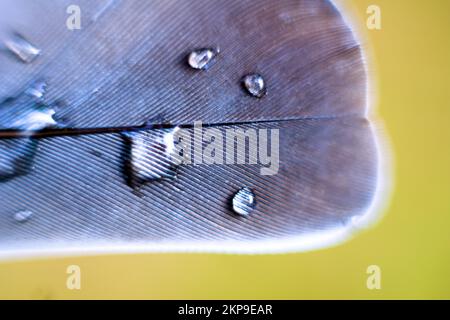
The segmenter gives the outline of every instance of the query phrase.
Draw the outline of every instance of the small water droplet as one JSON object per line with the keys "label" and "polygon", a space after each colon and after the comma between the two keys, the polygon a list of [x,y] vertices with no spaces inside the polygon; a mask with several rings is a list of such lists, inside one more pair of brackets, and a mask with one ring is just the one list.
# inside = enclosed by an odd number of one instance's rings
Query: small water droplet
{"label": "small water droplet", "polygon": [[47,89],[47,84],[44,80],[40,80],[33,83],[27,90],[26,88],[25,94],[38,99],[42,99]]}
{"label": "small water droplet", "polygon": [[39,49],[28,41],[22,36],[20,34],[14,33],[7,38],[4,42],[5,47],[24,63],[30,63],[40,55],[41,50]]}
{"label": "small water droplet", "polygon": [[249,215],[254,208],[255,206],[255,199],[254,194],[250,188],[246,187],[245,187],[241,189],[234,195],[232,202],[234,212],[242,216],[246,216]]}
{"label": "small water droplet", "polygon": [[243,82],[244,86],[249,93],[253,96],[258,98],[262,98],[267,92],[265,82],[262,76],[258,74],[249,74],[251,75],[247,75],[243,78]]}
{"label": "small water droplet", "polygon": [[27,210],[22,210],[24,211],[20,211],[14,214],[14,219],[19,222],[25,222],[29,220],[33,214],[31,211]]}
{"label": "small water droplet", "polygon": [[167,129],[157,129],[142,131],[123,133],[130,144],[128,159],[128,163],[126,167],[128,171],[127,174],[129,182],[133,187],[144,183],[150,181],[165,179],[172,179],[176,178],[176,171],[179,163],[176,156],[175,139],[174,135],[179,129],[178,127]]}
{"label": "small water droplet", "polygon": [[199,70],[205,70],[211,66],[220,50],[218,49],[207,48],[203,48],[194,51],[189,54],[188,59],[188,64],[193,68]]}

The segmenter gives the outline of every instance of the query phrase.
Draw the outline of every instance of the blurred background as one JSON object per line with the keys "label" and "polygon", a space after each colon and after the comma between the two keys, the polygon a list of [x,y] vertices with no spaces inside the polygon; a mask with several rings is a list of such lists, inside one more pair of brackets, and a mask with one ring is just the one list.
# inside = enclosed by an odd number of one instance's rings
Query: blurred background
{"label": "blurred background", "polygon": [[[379,121],[392,150],[393,191],[383,219],[374,227],[356,236],[353,240],[333,248],[307,253],[279,255],[255,256],[191,254],[154,254],[95,256],[30,260],[0,263],[0,298],[5,299],[109,299],[380,299],[450,299],[450,34],[450,2],[446,0],[415,1],[401,0],[343,0],[343,4],[356,32],[361,34],[363,46],[366,50],[372,83],[371,90],[374,96],[375,121]],[[66,285],[66,268],[70,265],[79,265],[81,269],[81,290],[67,290]],[[367,8],[370,4],[381,7],[382,30],[368,30],[366,26]],[[367,267],[376,264],[381,268],[381,290],[367,290]]]}

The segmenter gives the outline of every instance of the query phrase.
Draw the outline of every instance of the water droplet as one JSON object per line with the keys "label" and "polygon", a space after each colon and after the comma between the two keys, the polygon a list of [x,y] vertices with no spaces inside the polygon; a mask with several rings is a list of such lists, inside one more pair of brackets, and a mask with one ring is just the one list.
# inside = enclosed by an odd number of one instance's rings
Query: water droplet
{"label": "water droplet", "polygon": [[203,48],[203,49],[196,50],[190,53],[188,59],[188,64],[193,68],[199,70],[205,70],[211,66],[220,50],[218,49],[207,48]]}
{"label": "water droplet", "polygon": [[31,137],[34,132],[53,126],[59,125],[54,118],[55,110],[50,106],[44,103],[41,98],[45,91],[45,82],[35,82],[37,83],[15,97],[5,99],[4,101],[0,102],[0,130],[17,130],[21,131],[21,138],[16,138],[0,139],[0,182],[4,182],[19,176],[27,174],[31,171],[34,157],[38,149],[39,140]]}
{"label": "water droplet", "polygon": [[33,214],[32,212],[28,210],[23,210],[25,211],[20,211],[14,214],[14,219],[19,222],[25,222],[29,220]]}
{"label": "water droplet", "polygon": [[255,206],[255,199],[254,194],[250,188],[246,187],[244,187],[237,192],[233,198],[232,203],[234,212],[242,216],[246,216],[249,215],[254,208]]}
{"label": "water droplet", "polygon": [[41,130],[48,127],[58,126],[58,124],[54,117],[56,112],[52,106],[46,104],[42,99],[46,89],[46,83],[42,81],[37,82],[15,97],[7,99],[0,103],[0,130],[22,130],[25,134]]}
{"label": "water droplet", "polygon": [[249,74],[251,75],[246,75],[243,79],[243,83],[247,91],[253,96],[258,98],[262,98],[267,92],[265,82],[262,76],[258,74]]}
{"label": "water droplet", "polygon": [[42,51],[28,41],[22,36],[20,34],[14,33],[8,38],[4,41],[5,47],[24,63],[31,63]]}
{"label": "water droplet", "polygon": [[127,174],[129,182],[132,186],[140,185],[146,182],[164,179],[172,179],[176,178],[176,171],[179,164],[175,144],[175,134],[179,129],[179,127],[168,129],[156,129],[141,131],[124,133],[124,135],[130,143],[127,168]]}
{"label": "water droplet", "polygon": [[45,109],[41,110],[33,110],[26,113],[20,118],[16,120],[16,121],[12,123],[11,128],[22,130],[26,132],[32,132],[41,130],[47,127],[55,126],[57,123],[53,117],[55,113],[55,109]]}
{"label": "water droplet", "polygon": [[25,94],[38,99],[42,99],[44,95],[46,92],[47,87],[47,83],[45,81],[41,80],[34,82],[27,90],[26,88]]}

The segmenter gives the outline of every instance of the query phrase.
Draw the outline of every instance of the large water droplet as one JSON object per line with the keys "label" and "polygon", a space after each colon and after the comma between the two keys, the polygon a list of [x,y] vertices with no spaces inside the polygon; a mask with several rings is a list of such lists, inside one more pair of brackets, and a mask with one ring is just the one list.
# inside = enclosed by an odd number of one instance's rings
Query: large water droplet
{"label": "large water droplet", "polygon": [[127,168],[128,170],[127,174],[130,184],[133,186],[139,185],[149,181],[164,179],[172,179],[176,178],[176,171],[179,163],[175,146],[175,135],[179,127],[167,129],[154,129],[143,131],[123,133],[130,143]]}
{"label": "large water droplet", "polygon": [[24,63],[31,63],[40,53],[42,51],[28,41],[22,36],[20,34],[14,33],[7,38],[4,42],[5,47]]}
{"label": "large water droplet", "polygon": [[255,206],[255,199],[254,194],[250,188],[246,187],[244,187],[237,192],[233,198],[232,203],[234,212],[240,215],[245,216],[249,215],[251,213]]}
{"label": "large water droplet", "polygon": [[267,92],[265,82],[262,76],[258,74],[249,74],[251,75],[247,75],[243,78],[243,82],[244,86],[249,93],[253,96],[258,98],[262,98]]}
{"label": "large water droplet", "polygon": [[200,70],[204,70],[210,67],[214,61],[218,53],[219,53],[219,49],[205,48],[201,49],[199,49],[194,51],[189,54],[188,59],[188,63],[192,68]]}
{"label": "large water droplet", "polygon": [[52,127],[57,125],[57,121],[53,118],[56,112],[53,107],[45,103],[42,99],[46,90],[46,83],[43,81],[37,81],[20,94],[15,97],[7,99],[0,103],[0,130],[20,130],[24,132],[23,136],[28,132],[38,131],[48,127]]}
{"label": "large water droplet", "polygon": [[27,210],[22,210],[24,211],[20,211],[14,214],[14,219],[19,222],[25,222],[29,220],[33,214],[31,211]]}
{"label": "large water droplet", "polygon": [[30,171],[34,156],[37,150],[38,140],[31,138],[34,132],[39,131],[48,127],[57,126],[57,121],[54,119],[55,111],[52,107],[44,103],[42,99],[45,92],[46,83],[42,81],[38,81],[20,94],[15,97],[6,99],[0,103],[0,130],[15,130],[20,131],[21,138],[4,138],[0,140],[0,182],[7,181],[18,176],[26,174]]}
{"label": "large water droplet", "polygon": [[11,124],[11,128],[21,130],[25,132],[32,132],[41,130],[48,127],[54,126],[58,123],[54,119],[55,110],[50,108],[51,109],[32,110],[24,114],[19,118]]}

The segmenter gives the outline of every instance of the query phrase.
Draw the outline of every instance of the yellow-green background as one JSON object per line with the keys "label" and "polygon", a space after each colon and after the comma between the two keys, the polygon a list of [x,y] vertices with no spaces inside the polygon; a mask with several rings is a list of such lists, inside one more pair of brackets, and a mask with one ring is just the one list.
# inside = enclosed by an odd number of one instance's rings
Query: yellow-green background
{"label": "yellow-green background", "polygon": [[[389,135],[395,161],[394,172],[395,183],[390,204],[381,223],[341,246],[315,252],[299,254],[260,256],[206,255],[202,254],[145,254],[56,259],[7,263],[0,263],[0,298],[124,298],[233,299],[256,298],[280,299],[321,298],[368,299],[389,298],[450,298],[450,61],[450,0],[349,0],[345,2],[357,16],[355,27],[367,35],[364,44],[372,49],[370,73],[377,78],[378,113]],[[366,9],[371,4],[380,5],[382,12],[382,31],[368,31],[365,27]],[[82,289],[77,291],[66,290],[66,266],[77,263],[82,269]],[[372,292],[366,288],[366,268],[373,264],[380,265],[382,272],[382,290]]]}

